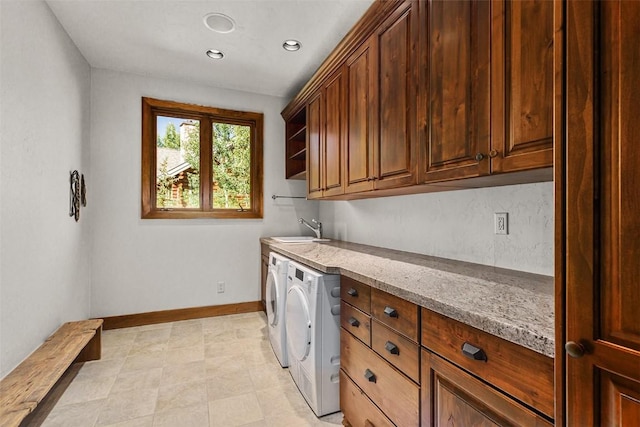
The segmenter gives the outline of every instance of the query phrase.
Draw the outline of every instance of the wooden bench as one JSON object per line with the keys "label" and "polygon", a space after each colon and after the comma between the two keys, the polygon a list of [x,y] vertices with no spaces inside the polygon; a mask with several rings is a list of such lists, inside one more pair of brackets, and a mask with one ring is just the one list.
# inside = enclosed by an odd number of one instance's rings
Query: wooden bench
{"label": "wooden bench", "polygon": [[89,320],[65,323],[54,333],[34,352],[3,379],[0,383],[0,427],[18,427],[23,420],[34,410],[70,366],[75,362],[81,362],[100,359],[101,355],[101,341],[102,319],[91,319]]}

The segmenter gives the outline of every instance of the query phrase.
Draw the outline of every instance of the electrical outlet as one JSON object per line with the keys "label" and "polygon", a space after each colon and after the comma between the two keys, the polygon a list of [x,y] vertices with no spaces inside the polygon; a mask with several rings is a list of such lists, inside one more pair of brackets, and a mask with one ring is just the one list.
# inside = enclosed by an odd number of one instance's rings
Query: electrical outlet
{"label": "electrical outlet", "polygon": [[494,233],[498,235],[508,235],[508,213],[504,212],[494,213]]}
{"label": "electrical outlet", "polygon": [[217,290],[218,293],[224,293],[225,291],[225,282],[223,281],[219,281],[217,284],[218,287]]}

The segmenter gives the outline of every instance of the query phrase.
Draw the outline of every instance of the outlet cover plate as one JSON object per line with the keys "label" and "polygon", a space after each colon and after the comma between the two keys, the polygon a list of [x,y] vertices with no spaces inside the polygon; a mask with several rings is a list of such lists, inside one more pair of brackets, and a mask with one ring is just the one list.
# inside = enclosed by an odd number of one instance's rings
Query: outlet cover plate
{"label": "outlet cover plate", "polygon": [[494,215],[494,233],[498,235],[508,235],[508,213],[504,212],[495,212]]}

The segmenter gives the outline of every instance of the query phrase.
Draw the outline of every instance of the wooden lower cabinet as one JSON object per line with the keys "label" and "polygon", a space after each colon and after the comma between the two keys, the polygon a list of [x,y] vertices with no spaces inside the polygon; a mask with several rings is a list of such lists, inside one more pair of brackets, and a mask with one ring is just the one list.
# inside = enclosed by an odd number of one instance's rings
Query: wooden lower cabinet
{"label": "wooden lower cabinet", "polygon": [[341,368],[397,426],[416,426],[419,422],[419,387],[399,371],[368,347],[343,329],[341,333]]}
{"label": "wooden lower cabinet", "polygon": [[[341,409],[344,414],[344,424],[356,427],[389,426],[419,426],[420,381],[419,374],[419,345],[417,341],[419,326],[419,310],[416,305],[344,276],[341,279],[341,392]],[[389,319],[393,320],[390,327],[384,323]]]}
{"label": "wooden lower cabinet", "polygon": [[341,325],[343,329],[349,332],[368,346],[371,346],[371,319],[369,315],[342,301],[341,304]]}
{"label": "wooden lower cabinet", "polygon": [[419,357],[420,349],[418,344],[410,340],[376,320],[371,321],[371,333],[372,337],[371,348],[379,355],[399,369],[416,383],[420,383],[419,370]]}
{"label": "wooden lower cabinet", "polygon": [[[553,419],[554,403],[553,378],[554,366],[553,359],[519,345],[510,342],[424,308],[421,313],[422,321],[421,342],[423,346],[513,397]],[[466,345],[481,351],[486,360],[476,360],[465,355],[461,349]]]}
{"label": "wooden lower cabinet", "polygon": [[387,426],[392,427],[394,425],[367,396],[341,369],[340,374],[340,393],[341,409],[347,422],[344,424],[354,427],[383,427]]}
{"label": "wooden lower cabinet", "polygon": [[413,341],[418,342],[420,337],[418,333],[419,327],[419,307],[413,303],[383,291],[376,289],[371,289],[371,314],[382,323],[405,335]]}
{"label": "wooden lower cabinet", "polygon": [[436,355],[423,349],[421,357],[422,362],[421,425],[437,427],[444,426],[553,426],[545,418],[528,409],[481,381]]}
{"label": "wooden lower cabinet", "polygon": [[341,299],[350,305],[368,314],[371,314],[371,288],[367,285],[345,276],[341,276]]}
{"label": "wooden lower cabinet", "polygon": [[260,284],[261,288],[261,297],[262,307],[265,312],[266,310],[266,284],[268,273],[269,251],[269,246],[261,243],[261,280]]}
{"label": "wooden lower cabinet", "polygon": [[[474,426],[551,426],[553,415],[553,359],[479,330],[395,296],[343,276],[341,294],[341,348],[340,404],[346,426],[363,427],[395,425],[399,427]],[[625,396],[637,397],[633,384],[618,377],[610,377],[607,398],[620,401],[631,411],[635,408]],[[463,347],[467,352],[476,349],[486,356],[483,361],[463,354]]]}

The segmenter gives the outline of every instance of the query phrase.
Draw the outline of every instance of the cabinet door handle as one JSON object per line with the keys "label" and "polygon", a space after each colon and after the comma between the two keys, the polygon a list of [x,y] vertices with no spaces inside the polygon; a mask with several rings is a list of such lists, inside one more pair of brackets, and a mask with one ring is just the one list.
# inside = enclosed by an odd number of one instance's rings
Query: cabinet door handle
{"label": "cabinet door handle", "polygon": [[364,376],[370,382],[376,383],[377,378],[376,377],[376,376],[371,370],[367,369],[366,368]]}
{"label": "cabinet door handle", "polygon": [[489,152],[489,156],[490,158],[494,158],[498,156],[499,152],[496,150],[494,149]]}
{"label": "cabinet door handle", "polygon": [[358,291],[356,289],[352,288],[350,288],[347,292],[347,294],[353,297],[357,297],[358,295]]}
{"label": "cabinet door handle", "polygon": [[570,341],[568,341],[565,345],[565,349],[568,354],[572,357],[575,358],[579,358],[584,356],[586,352],[586,350],[583,344],[578,342]]}
{"label": "cabinet door handle", "polygon": [[396,309],[392,308],[393,307],[386,306],[383,313],[389,317],[396,318],[398,317],[398,313]]}
{"label": "cabinet door handle", "polygon": [[358,320],[353,317],[350,317],[348,321],[349,324],[353,327],[359,327],[360,323]]}
{"label": "cabinet door handle", "polygon": [[395,355],[399,355],[399,350],[398,346],[393,343],[389,341],[387,341],[385,345],[385,349],[390,353]]}
{"label": "cabinet door handle", "polygon": [[486,156],[482,153],[477,153],[475,156],[475,160],[478,161],[482,161],[485,157]]}
{"label": "cabinet door handle", "polygon": [[481,349],[467,342],[465,342],[462,347],[462,353],[467,357],[476,360],[486,361],[488,360],[485,352]]}

